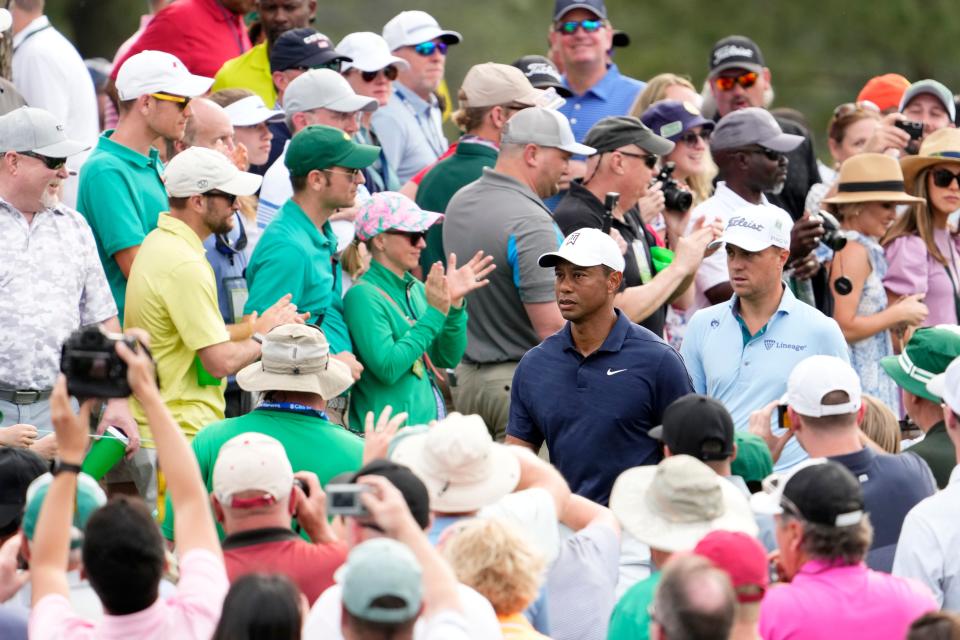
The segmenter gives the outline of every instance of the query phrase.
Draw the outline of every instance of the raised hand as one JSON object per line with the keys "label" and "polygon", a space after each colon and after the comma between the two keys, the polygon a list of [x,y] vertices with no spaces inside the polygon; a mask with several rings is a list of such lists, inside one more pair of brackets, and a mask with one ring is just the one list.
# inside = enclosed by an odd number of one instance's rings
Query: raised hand
{"label": "raised hand", "polygon": [[60,375],[55,384],[50,400],[51,417],[56,435],[56,439],[61,459],[69,463],[80,464],[85,456],[89,440],[89,423],[92,404],[97,401],[88,398],[81,406],[79,416],[73,412],[70,402],[65,375]]}
{"label": "raised hand", "polygon": [[156,365],[144,346],[149,346],[149,335],[142,330],[132,329],[127,332],[128,336],[135,337],[141,345],[135,350],[131,350],[124,342],[117,342],[116,350],[121,359],[128,365],[127,378],[134,395],[141,401],[146,397],[155,394],[159,394],[156,375]]}
{"label": "raised hand", "polygon": [[484,251],[478,251],[469,262],[458,268],[457,263],[457,257],[455,253],[449,254],[446,278],[449,290],[452,305],[460,308],[464,296],[473,291],[490,284],[486,278],[496,267],[493,263],[493,256],[484,256]]}
{"label": "raised hand", "polygon": [[374,426],[374,412],[367,412],[365,419],[365,433],[363,455],[362,461],[364,465],[374,460],[386,458],[389,444],[395,434],[408,417],[407,412],[402,412],[391,418],[392,407],[387,405],[382,411]]}
{"label": "raised hand", "polygon": [[301,314],[297,312],[297,307],[291,302],[292,294],[286,294],[275,303],[264,311],[261,315],[253,320],[255,332],[264,334],[276,327],[281,325],[294,323],[303,324],[310,316],[309,312]]}
{"label": "raised hand", "polygon": [[444,314],[447,314],[451,305],[451,297],[448,282],[445,276],[441,263],[437,262],[431,268],[427,276],[425,283],[425,292],[428,304]]}

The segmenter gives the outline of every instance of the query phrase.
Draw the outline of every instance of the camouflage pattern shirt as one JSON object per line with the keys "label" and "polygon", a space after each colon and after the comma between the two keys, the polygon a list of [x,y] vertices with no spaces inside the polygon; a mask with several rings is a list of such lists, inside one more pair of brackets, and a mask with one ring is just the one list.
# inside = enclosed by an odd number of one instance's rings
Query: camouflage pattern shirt
{"label": "camouflage pattern shirt", "polygon": [[63,205],[36,213],[30,225],[19,211],[0,197],[0,386],[19,389],[47,389],[53,386],[59,369],[61,345],[71,332],[82,326],[103,322],[118,314],[98,256],[92,232],[84,217]]}

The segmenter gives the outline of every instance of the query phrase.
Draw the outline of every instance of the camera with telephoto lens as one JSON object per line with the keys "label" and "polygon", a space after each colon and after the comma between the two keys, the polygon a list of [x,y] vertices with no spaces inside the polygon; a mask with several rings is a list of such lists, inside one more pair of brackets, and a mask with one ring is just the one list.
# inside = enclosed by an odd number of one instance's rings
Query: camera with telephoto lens
{"label": "camera with telephoto lens", "polygon": [[693,203],[693,196],[690,192],[679,187],[678,182],[671,176],[676,167],[674,162],[665,162],[662,167],[660,173],[656,176],[655,180],[662,183],[662,192],[664,196],[665,209],[684,213],[690,209]]}
{"label": "camera with telephoto lens", "polygon": [[840,228],[840,224],[836,217],[830,213],[825,211],[820,211],[819,216],[820,222],[824,229],[824,233],[821,239],[822,243],[835,252],[843,249],[848,241],[848,233]]}
{"label": "camera with telephoto lens", "polygon": [[122,398],[130,396],[132,392],[127,379],[127,365],[116,352],[116,343],[122,341],[133,350],[138,349],[139,342],[133,337],[109,333],[98,326],[89,326],[73,332],[62,346],[60,370],[66,375],[69,394],[79,398]]}

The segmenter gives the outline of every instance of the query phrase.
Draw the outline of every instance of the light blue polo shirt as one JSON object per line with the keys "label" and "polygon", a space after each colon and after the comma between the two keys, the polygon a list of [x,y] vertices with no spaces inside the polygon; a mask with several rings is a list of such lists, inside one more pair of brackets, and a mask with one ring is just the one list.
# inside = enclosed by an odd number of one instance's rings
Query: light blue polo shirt
{"label": "light blue polo shirt", "polygon": [[425,167],[436,161],[447,149],[449,145],[442,129],[442,112],[435,96],[428,102],[399,82],[393,82],[393,93],[387,104],[374,112],[371,120],[372,128],[379,139],[381,147],[389,165],[393,167],[401,184],[405,183]]}
{"label": "light blue polo shirt", "polygon": [[[690,320],[680,349],[696,392],[713,397],[722,402],[729,411],[738,430],[747,430],[750,413],[761,408],[785,394],[788,377],[797,363],[813,355],[832,355],[849,362],[848,348],[837,323],[814,307],[797,300],[788,287],[784,286],[784,292],[779,306],[764,328],[752,337],[746,336],[738,312],[738,300],[736,294],[730,300],[699,311]],[[774,469],[780,471],[795,465],[808,457],[794,437],[787,443]],[[783,432],[776,427],[776,411],[774,417],[774,433],[778,435]]]}
{"label": "light blue polo shirt", "polygon": [[[569,119],[576,140],[581,143],[590,128],[599,120],[605,117],[627,115],[634,101],[646,85],[646,83],[621,74],[616,64],[611,64],[603,78],[583,94],[570,96],[559,110]],[[567,84],[565,76],[563,84]]]}

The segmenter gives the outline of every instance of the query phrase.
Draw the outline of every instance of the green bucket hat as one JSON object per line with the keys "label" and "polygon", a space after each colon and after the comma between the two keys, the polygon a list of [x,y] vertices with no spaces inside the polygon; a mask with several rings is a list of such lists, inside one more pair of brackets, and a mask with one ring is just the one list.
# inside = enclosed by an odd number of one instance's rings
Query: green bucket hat
{"label": "green bucket hat", "polygon": [[[77,549],[83,544],[83,531],[89,519],[93,513],[107,502],[106,495],[95,479],[85,473],[79,473],[78,478],[76,499],[71,534],[70,549]],[[41,508],[53,479],[51,473],[46,473],[33,481],[27,489],[25,509],[22,525],[23,530],[28,540],[33,540],[35,531]]]}
{"label": "green bucket hat", "polygon": [[943,373],[952,361],[960,355],[960,330],[954,327],[942,326],[917,329],[899,356],[888,356],[881,359],[880,364],[890,377],[902,388],[915,395],[936,403],[940,403],[940,399],[929,392],[926,386],[935,376]]}
{"label": "green bucket hat", "polygon": [[321,125],[310,125],[293,136],[286,151],[284,162],[292,176],[299,177],[308,175],[311,171],[331,168],[336,166],[352,169],[363,169],[371,165],[379,157],[380,147],[355,143],[348,134],[339,129]]}

